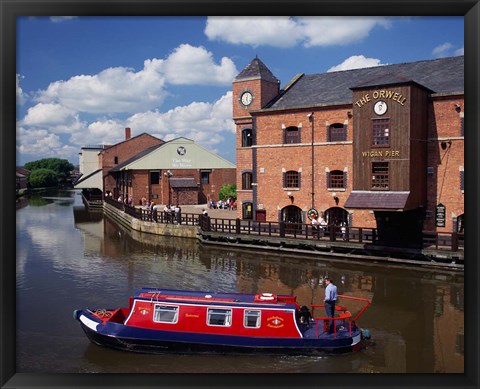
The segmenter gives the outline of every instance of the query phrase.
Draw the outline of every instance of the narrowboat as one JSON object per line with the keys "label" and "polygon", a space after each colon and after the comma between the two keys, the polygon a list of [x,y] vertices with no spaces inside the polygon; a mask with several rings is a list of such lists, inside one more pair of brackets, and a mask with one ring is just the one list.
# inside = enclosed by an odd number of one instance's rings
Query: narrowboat
{"label": "narrowboat", "polygon": [[[122,350],[147,353],[256,353],[301,355],[321,353],[343,353],[360,350],[371,334],[357,325],[357,320],[371,304],[369,300],[350,296],[340,295],[336,307],[335,317],[316,316],[317,312],[324,313],[323,305],[315,304],[310,307],[298,305],[296,296],[267,293],[253,294],[235,293],[218,293],[150,288],[142,288],[129,298],[129,306],[112,309],[80,309],[74,311],[74,319],[78,320],[83,330],[91,341],[96,344]],[[354,317],[342,304],[355,301],[361,305],[359,311]],[[334,320],[333,333],[327,332],[330,320]]]}

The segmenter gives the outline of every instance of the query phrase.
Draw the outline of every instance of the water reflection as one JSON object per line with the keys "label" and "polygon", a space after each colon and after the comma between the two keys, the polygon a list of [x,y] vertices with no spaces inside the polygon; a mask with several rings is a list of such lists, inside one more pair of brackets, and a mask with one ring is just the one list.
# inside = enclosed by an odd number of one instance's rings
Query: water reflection
{"label": "water reflection", "polygon": [[[77,193],[44,195],[43,200],[34,199],[35,205],[17,210],[18,372],[355,372],[406,373],[463,372],[464,296],[463,273],[352,263],[347,260],[314,259],[282,254],[271,254],[201,245],[196,240],[164,237],[127,230],[99,212],[86,212]],[[169,288],[252,293],[267,292],[294,294],[302,305],[322,303],[324,291],[324,279],[327,275],[333,278],[341,294],[372,299],[372,306],[362,317],[360,324],[372,332],[373,340],[368,348],[356,354],[332,357],[204,356],[160,355],[155,356],[131,354],[103,348],[90,344],[78,325],[70,316],[73,309],[89,306],[107,307],[124,306],[135,289],[148,286]],[[43,299],[54,303],[41,306],[37,303]],[[348,305],[354,314],[361,306]],[[53,323],[44,319],[51,315],[57,318]]]}

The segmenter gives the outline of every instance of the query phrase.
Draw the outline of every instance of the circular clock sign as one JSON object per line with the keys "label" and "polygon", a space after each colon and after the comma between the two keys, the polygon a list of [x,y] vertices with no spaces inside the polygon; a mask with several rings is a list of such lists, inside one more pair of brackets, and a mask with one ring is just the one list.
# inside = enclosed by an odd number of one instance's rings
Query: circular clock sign
{"label": "circular clock sign", "polygon": [[253,100],[253,96],[251,92],[247,91],[242,94],[240,99],[241,103],[245,106],[249,106],[252,102]]}
{"label": "circular clock sign", "polygon": [[388,107],[386,103],[384,101],[380,100],[381,101],[377,101],[374,106],[374,112],[378,115],[384,115],[387,111]]}

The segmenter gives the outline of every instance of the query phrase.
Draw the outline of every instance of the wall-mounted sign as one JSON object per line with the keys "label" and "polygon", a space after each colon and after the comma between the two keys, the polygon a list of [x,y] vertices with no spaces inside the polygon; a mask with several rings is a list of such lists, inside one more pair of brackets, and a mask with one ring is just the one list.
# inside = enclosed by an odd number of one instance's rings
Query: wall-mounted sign
{"label": "wall-mounted sign", "polygon": [[440,203],[436,206],[436,226],[439,227],[445,227],[445,219],[446,209],[444,205]]}
{"label": "wall-mounted sign", "polygon": [[396,150],[374,150],[370,151],[362,151],[362,157],[380,157],[399,158],[400,156],[400,151]]}
{"label": "wall-mounted sign", "polygon": [[388,90],[376,90],[371,93],[372,94],[368,93],[364,94],[360,99],[355,102],[355,106],[356,105],[361,108],[366,104],[373,100],[382,99],[390,99],[394,101],[403,106],[404,106],[406,101],[406,97],[396,92]]}

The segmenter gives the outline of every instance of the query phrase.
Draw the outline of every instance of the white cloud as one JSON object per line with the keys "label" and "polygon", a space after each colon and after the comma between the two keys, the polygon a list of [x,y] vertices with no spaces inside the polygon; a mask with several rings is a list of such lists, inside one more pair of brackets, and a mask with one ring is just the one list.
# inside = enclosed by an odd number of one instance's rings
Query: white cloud
{"label": "white cloud", "polygon": [[16,98],[17,104],[22,105],[26,103],[27,97],[20,86],[20,79],[24,77],[19,74],[16,74]]}
{"label": "white cloud", "polygon": [[[124,128],[129,125],[132,129],[132,136],[145,132],[164,138],[170,135],[174,137],[183,136],[202,142],[205,146],[221,142],[224,138],[224,132],[234,132],[234,127],[231,117],[231,91],[214,103],[202,102],[194,102],[186,106],[181,106],[164,113],[159,113],[159,108],[170,93],[165,87],[169,84],[192,85],[229,85],[238,72],[232,60],[226,57],[221,58],[219,63],[215,62],[212,53],[203,48],[185,44],[179,46],[165,59],[148,59],[144,61],[143,69],[139,71],[123,67],[108,68],[94,75],[78,75],[69,79],[52,82],[46,89],[38,91],[35,96],[36,105],[30,107],[24,117],[18,121],[17,151],[21,154],[44,156],[69,154],[69,160],[75,160],[81,146],[88,144],[115,144],[124,139]],[[22,94],[17,75],[17,97]],[[99,118],[98,113],[106,116]]]}
{"label": "white cloud", "polygon": [[108,68],[95,75],[81,75],[73,77],[66,81],[57,81],[50,84],[46,90],[40,91],[37,98],[39,102],[60,104],[67,108],[81,112],[100,113],[134,112],[138,110],[151,108],[160,105],[163,101],[165,93],[163,89],[165,82],[164,76],[156,70],[158,65],[156,61],[146,60],[143,68],[139,73],[125,67]]}
{"label": "white cloud", "polygon": [[207,37],[211,40],[219,40],[234,44],[246,44],[254,47],[264,45],[279,47],[291,47],[296,45],[302,38],[302,33],[297,23],[291,18],[282,16],[280,17],[209,17],[204,31]]}
{"label": "white cloud", "polygon": [[360,41],[368,36],[371,30],[378,26],[389,29],[391,23],[388,18],[376,17],[209,17],[204,31],[209,39],[225,41],[234,44],[245,44],[255,46],[292,47],[302,43],[305,47],[319,46],[346,45]]}
{"label": "white cloud", "polygon": [[32,126],[49,126],[64,123],[68,120],[74,115],[75,111],[64,106],[57,104],[50,104],[40,103],[30,108],[29,108],[25,117],[22,122],[22,124]]}
{"label": "white cloud", "polygon": [[220,65],[216,65],[213,60],[213,54],[202,47],[196,47],[186,44],[182,44],[174,50],[174,52],[164,61],[162,66],[167,82],[172,84],[187,85],[229,85],[238,73],[234,63],[231,59],[224,57],[221,60]]}
{"label": "white cloud", "polygon": [[180,106],[163,113],[156,111],[150,111],[136,114],[132,116],[126,121],[125,126],[130,127],[137,133],[147,132],[162,139],[167,140],[182,136],[192,139],[207,147],[217,144],[223,140],[225,132],[229,135],[235,132],[235,128],[232,118],[232,94],[231,91],[212,104],[203,102],[194,102],[186,106]]}
{"label": "white cloud", "polygon": [[355,69],[373,67],[386,65],[381,63],[380,59],[371,58],[367,58],[361,54],[356,56],[352,56],[348,58],[340,64],[332,67],[326,71],[328,72],[341,71]]}
{"label": "white cloud", "polygon": [[449,42],[446,42],[442,44],[435,47],[432,51],[432,55],[438,58],[451,56],[455,56],[464,55],[464,47],[462,47],[457,49],[456,50],[454,45]]}
{"label": "white cloud", "polygon": [[448,53],[452,50],[453,46],[451,43],[447,42],[444,43],[436,47],[432,50],[432,54],[436,57],[444,57],[449,55]]}

